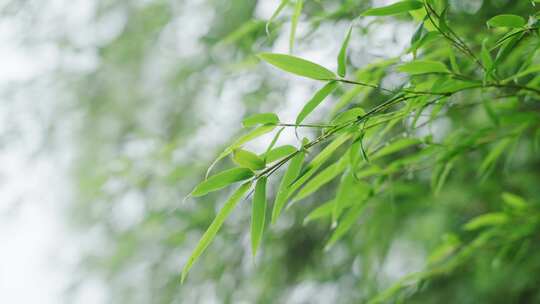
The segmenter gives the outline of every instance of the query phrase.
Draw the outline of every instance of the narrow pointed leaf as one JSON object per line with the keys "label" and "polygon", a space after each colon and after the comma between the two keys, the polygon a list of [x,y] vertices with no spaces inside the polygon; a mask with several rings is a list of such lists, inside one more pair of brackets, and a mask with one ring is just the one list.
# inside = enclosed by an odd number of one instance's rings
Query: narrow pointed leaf
{"label": "narrow pointed leaf", "polygon": [[330,80],[335,78],[335,74],[333,72],[322,66],[307,60],[297,57],[289,55],[276,53],[262,53],[257,56],[261,59],[273,65],[278,68],[290,73],[309,78],[319,80]]}
{"label": "narrow pointed leaf", "polygon": [[291,18],[291,26],[289,40],[289,53],[293,52],[295,38],[296,36],[296,32],[298,21],[302,11],[303,5],[303,0],[297,0],[296,2],[295,9]]}
{"label": "narrow pointed leaf", "polygon": [[417,60],[412,62],[404,64],[398,67],[397,70],[401,72],[407,73],[412,75],[416,75],[430,73],[447,73],[449,72],[447,68],[443,63],[435,61],[423,60]]}
{"label": "narrow pointed leaf", "polygon": [[349,158],[348,159],[348,155],[342,157],[339,161],[331,165],[323,170],[306,184],[296,195],[293,199],[294,201],[298,201],[307,197],[312,194],[316,191],[321,187],[329,182],[341,173],[347,167]]}
{"label": "narrow pointed leaf", "polygon": [[266,213],[266,208],[267,204],[266,197],[266,189],[267,177],[261,177],[257,182],[255,188],[252,210],[251,227],[251,238],[252,252],[253,256],[255,256],[259,247],[263,235]]}
{"label": "narrow pointed leaf", "polygon": [[508,215],[502,212],[495,212],[483,214],[474,218],[468,222],[464,225],[464,229],[469,231],[474,230],[488,226],[500,225],[507,223],[509,219]]}
{"label": "narrow pointed leaf", "polygon": [[206,195],[207,193],[215,191],[223,188],[233,183],[245,180],[252,177],[254,174],[250,169],[244,168],[233,168],[216,174],[210,177],[206,180],[201,183],[192,191],[191,195],[195,197]]}
{"label": "narrow pointed leaf", "polygon": [[277,124],[279,123],[279,119],[277,115],[273,113],[259,113],[261,114],[256,114],[251,116],[244,119],[242,123],[244,127],[250,127],[261,124],[263,125],[268,124]]}
{"label": "narrow pointed leaf", "polygon": [[417,139],[413,138],[402,138],[404,139],[399,139],[389,144],[373,154],[372,159],[377,159],[382,157],[399,151],[409,147],[415,145],[419,144],[421,141]]}
{"label": "narrow pointed leaf", "polygon": [[422,2],[418,1],[408,0],[404,0],[406,1],[401,1],[387,6],[369,9],[362,14],[362,16],[385,16],[394,15],[422,8],[423,6]]}
{"label": "narrow pointed leaf", "polygon": [[354,205],[351,209],[347,211],[342,221],[340,221],[336,229],[332,234],[330,238],[325,247],[325,250],[329,250],[341,237],[347,233],[362,213],[366,205],[365,201]]}
{"label": "narrow pointed leaf", "polygon": [[347,52],[347,50],[352,30],[352,25],[349,29],[343,42],[337,58],[338,68],[338,75],[341,77],[345,77],[346,75]]}
{"label": "narrow pointed leaf", "polygon": [[274,12],[270,18],[267,22],[265,27],[267,35],[268,33],[269,35],[269,28],[271,23],[278,17],[280,13],[283,9],[289,2],[289,0],[282,0],[279,5]]}
{"label": "narrow pointed leaf", "polygon": [[301,124],[306,117],[323,101],[326,97],[334,91],[337,86],[337,81],[332,81],[328,83],[318,91],[315,94],[308,102],[303,108],[296,118],[296,124]]}
{"label": "narrow pointed leaf", "polygon": [[270,163],[280,159],[289,155],[293,153],[297,150],[294,146],[290,145],[284,145],[275,148],[271,150],[264,154],[264,158],[265,157],[267,162]]}
{"label": "narrow pointed leaf", "polygon": [[214,238],[217,233],[226,219],[240,200],[249,189],[251,185],[251,181],[240,186],[225,203],[199,241],[188,260],[184,267],[182,271],[181,278],[182,283],[185,279],[189,271],[193,265],[205,250]]}
{"label": "narrow pointed leaf", "polygon": [[289,189],[292,182],[296,179],[299,174],[301,170],[304,159],[305,152],[301,151],[297,155],[292,158],[286,171],[284,176],[281,181],[276,197],[273,208],[272,213],[272,223],[274,224],[279,216],[282,210],[286,203],[289,196]]}

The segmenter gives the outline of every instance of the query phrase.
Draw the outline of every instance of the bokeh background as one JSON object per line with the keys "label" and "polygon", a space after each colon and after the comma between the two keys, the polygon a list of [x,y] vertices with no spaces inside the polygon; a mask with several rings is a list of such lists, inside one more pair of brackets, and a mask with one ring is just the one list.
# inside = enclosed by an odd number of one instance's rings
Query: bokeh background
{"label": "bokeh background", "polygon": [[[266,32],[265,23],[280,2],[276,0],[132,0],[0,0],[0,279],[0,303],[360,303],[405,275],[423,268],[428,252],[448,233],[454,230],[487,199],[497,200],[489,181],[479,187],[456,181],[436,199],[407,194],[429,192],[423,183],[396,183],[393,201],[373,208],[372,218],[358,222],[348,234],[328,252],[323,249],[330,232],[330,222],[301,225],[305,214],[329,195],[330,189],[286,212],[276,226],[268,230],[261,252],[253,259],[250,250],[248,201],[235,211],[182,286],[178,280],[182,266],[217,210],[230,193],[226,190],[198,199],[182,200],[201,179],[212,160],[241,130],[241,118],[257,112],[277,112],[282,121],[292,121],[318,83],[285,74],[260,63],[254,55],[260,51],[287,52],[292,6],[287,7]],[[373,18],[356,18],[368,7],[389,4],[390,0],[306,1],[299,24],[294,54],[333,68],[343,36],[353,21],[355,26],[349,49],[351,69],[358,69],[376,61],[400,55],[407,48],[416,24],[406,16],[378,21]],[[510,272],[501,265],[500,278],[489,272],[463,271],[447,277],[419,298],[423,303],[445,298],[462,303],[498,303],[496,290],[512,292],[503,282]],[[485,19],[500,12],[531,13],[530,1],[496,0],[451,0],[452,12],[459,27],[485,28]],[[525,172],[527,180],[517,173],[508,183],[518,184],[534,192],[539,177]],[[403,75],[372,75],[389,88],[405,81]],[[314,114],[314,120],[322,119],[339,97],[335,96]],[[539,263],[523,266],[517,278],[531,278]],[[249,148],[262,149],[272,135],[250,143]],[[433,127],[444,130],[451,127],[451,117]],[[296,143],[294,133],[283,135],[282,142]],[[519,288],[534,288],[534,278]],[[354,96],[361,103],[364,94]]]}

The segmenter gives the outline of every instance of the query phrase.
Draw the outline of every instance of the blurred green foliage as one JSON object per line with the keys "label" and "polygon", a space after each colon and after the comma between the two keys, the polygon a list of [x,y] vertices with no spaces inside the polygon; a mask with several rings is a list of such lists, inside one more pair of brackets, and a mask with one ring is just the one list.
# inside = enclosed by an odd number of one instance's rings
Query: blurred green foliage
{"label": "blurred green foliage", "polygon": [[[294,41],[293,54],[328,67],[346,66],[348,80],[373,87],[343,83],[305,119],[307,124],[331,124],[339,113],[358,107],[363,109],[349,117],[354,119],[395,97],[388,91],[426,91],[453,94],[419,95],[388,107],[363,125],[376,124],[362,136],[360,147],[349,140],[338,147],[321,169],[328,168],[349,153],[358,169],[330,180],[314,193],[286,208],[274,225],[269,225],[270,211],[257,255],[251,255],[250,231],[251,199],[241,200],[211,244],[190,271],[187,281],[180,285],[181,270],[197,242],[233,190],[228,189],[182,202],[204,175],[211,161],[242,133],[241,119],[255,113],[274,112],[288,124],[323,83],[292,76],[260,62],[255,55],[264,52],[287,53],[296,1],[288,1],[272,21],[267,23],[280,1],[249,1],[243,0],[127,1],[97,0],[92,25],[101,24],[111,34],[81,46],[67,36],[57,42],[65,49],[91,48],[97,54],[98,64],[89,72],[58,71],[56,77],[74,97],[72,107],[78,115],[75,144],[77,148],[72,174],[76,191],[69,217],[85,245],[71,292],[95,278],[105,283],[109,303],[362,303],[366,302],[457,303],[539,303],[540,243],[540,141],[538,5],[532,1],[478,0],[427,1],[441,18],[430,23],[424,9],[387,17],[361,16],[374,4],[366,0],[303,1]],[[320,128],[286,128],[279,143],[300,146],[303,136],[312,141],[321,134]],[[304,223],[306,217],[319,206],[342,198],[342,208]],[[268,178],[267,202],[273,202],[283,174],[282,169]],[[262,155],[274,134],[268,134],[245,148]],[[337,137],[330,137],[305,154],[308,162]],[[335,61],[350,25],[352,29],[346,55]],[[236,166],[227,156],[212,169],[215,173]],[[521,16],[528,24],[516,20],[488,20],[503,13]],[[355,200],[357,189],[369,189],[369,199]],[[36,5],[22,2],[14,9],[23,11]],[[453,31],[457,47],[444,37]],[[507,21],[518,28],[497,27]],[[400,146],[386,146],[398,140]],[[405,62],[422,63],[411,67]]]}

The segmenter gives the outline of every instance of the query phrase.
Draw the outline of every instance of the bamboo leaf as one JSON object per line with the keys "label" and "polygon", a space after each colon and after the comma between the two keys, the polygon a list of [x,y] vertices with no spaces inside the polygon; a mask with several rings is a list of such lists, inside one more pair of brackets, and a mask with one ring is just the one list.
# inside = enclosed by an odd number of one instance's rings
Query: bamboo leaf
{"label": "bamboo leaf", "polygon": [[284,145],[275,148],[267,152],[263,155],[260,156],[266,158],[266,161],[269,163],[273,162],[287,156],[297,151],[297,150],[294,146],[290,145]]}
{"label": "bamboo leaf", "polygon": [[421,141],[415,138],[403,138],[395,141],[384,147],[378,151],[374,153],[372,157],[373,159],[377,159],[399,151],[414,145],[421,143]]}
{"label": "bamboo leaf", "polygon": [[329,70],[322,66],[307,60],[297,57],[289,55],[276,53],[262,53],[257,56],[261,59],[273,65],[278,68],[290,73],[309,78],[319,80],[331,80],[335,78],[335,74]]}
{"label": "bamboo leaf", "polygon": [[512,28],[523,27],[526,23],[525,19],[522,17],[517,15],[509,14],[502,14],[491,18],[487,21],[487,25],[493,27],[507,27]]}
{"label": "bamboo leaf", "polygon": [[267,178],[263,176],[264,177],[259,178],[256,184],[254,196],[252,209],[251,228],[251,238],[252,252],[253,256],[255,256],[259,247],[263,235],[266,213],[266,208],[267,204],[266,197],[266,188]]}
{"label": "bamboo leaf", "polygon": [[226,170],[216,174],[210,177],[196,186],[194,190],[190,194],[195,197],[206,195],[206,194],[223,188],[231,184],[251,178],[254,174],[250,169],[244,168],[234,168],[232,169]]}
{"label": "bamboo leaf", "polygon": [[447,73],[449,72],[447,68],[443,63],[435,61],[423,60],[417,60],[402,65],[397,68],[398,71],[414,75],[424,74],[429,73]]}
{"label": "bamboo leaf", "polygon": [[323,101],[326,97],[334,91],[338,84],[335,80],[328,83],[318,91],[315,94],[306,104],[298,115],[296,119],[296,124],[301,124],[304,119]]}
{"label": "bamboo leaf", "polygon": [[290,187],[291,183],[295,180],[300,173],[304,159],[305,153],[304,151],[299,151],[291,160],[283,178],[282,179],[277,193],[272,212],[272,218],[271,220],[272,224],[275,224],[282,210],[286,203],[289,196]]}
{"label": "bamboo leaf", "polygon": [[347,233],[358,218],[362,213],[366,205],[366,201],[365,200],[362,202],[354,205],[351,209],[347,211],[342,221],[340,221],[336,229],[332,234],[329,240],[325,246],[325,250],[329,250],[341,237]]}
{"label": "bamboo leaf", "polygon": [[347,122],[353,121],[366,114],[365,110],[359,107],[356,107],[340,113],[332,120],[331,124],[335,124],[336,125],[341,124]]}
{"label": "bamboo leaf", "polygon": [[337,162],[331,165],[323,170],[306,184],[296,195],[293,199],[293,201],[298,201],[307,197],[312,194],[316,191],[321,187],[329,182],[342,172],[344,171],[348,164],[348,155],[345,155]]}
{"label": "bamboo leaf", "polygon": [[502,194],[502,198],[505,203],[513,208],[520,210],[527,208],[527,204],[523,198],[517,195],[510,193],[506,192]]}
{"label": "bamboo leaf", "polygon": [[248,168],[252,170],[259,170],[265,168],[265,163],[263,159],[262,159],[254,153],[246,150],[240,149],[236,149],[233,153],[233,161],[238,165],[241,167]]}
{"label": "bamboo leaf", "polygon": [[265,28],[267,35],[269,34],[269,28],[271,23],[278,17],[280,13],[283,9],[289,2],[289,0],[282,0],[279,5],[274,12],[270,18],[267,22]]}
{"label": "bamboo leaf", "polygon": [[243,196],[249,189],[251,185],[251,181],[240,186],[232,195],[226,202],[214,219],[206,231],[203,235],[189,258],[182,271],[181,278],[181,282],[183,283],[189,271],[193,265],[205,250],[212,241],[222,225],[231,212]]}
{"label": "bamboo leaf", "polygon": [[504,224],[509,221],[508,215],[504,213],[500,212],[489,213],[483,214],[474,218],[468,222],[464,225],[464,229],[470,231],[474,230],[488,226],[492,226]]}
{"label": "bamboo leaf", "polygon": [[423,6],[422,2],[418,1],[408,0],[404,0],[406,1],[401,1],[387,6],[369,9],[361,14],[364,16],[385,16],[394,15],[407,12],[412,10],[416,10],[422,8]]}
{"label": "bamboo leaf", "polygon": [[270,124],[277,124],[279,123],[279,119],[277,115],[273,113],[259,113],[261,114],[256,114],[248,117],[244,119],[242,123],[244,127],[250,127],[261,124],[261,125]]}
{"label": "bamboo leaf", "polygon": [[348,31],[342,44],[337,58],[338,67],[338,71],[337,72],[340,77],[345,77],[346,75],[347,52],[347,50],[352,30],[352,26],[351,26]]}
{"label": "bamboo leaf", "polygon": [[303,0],[297,0],[296,2],[295,9],[292,16],[291,21],[291,25],[289,41],[289,53],[293,52],[294,43],[295,39],[297,26],[299,18],[301,14],[303,6]]}
{"label": "bamboo leaf", "polygon": [[335,202],[335,199],[324,203],[319,206],[310,212],[304,219],[303,224],[305,225],[310,222],[314,220],[326,217],[331,215],[333,211]]}

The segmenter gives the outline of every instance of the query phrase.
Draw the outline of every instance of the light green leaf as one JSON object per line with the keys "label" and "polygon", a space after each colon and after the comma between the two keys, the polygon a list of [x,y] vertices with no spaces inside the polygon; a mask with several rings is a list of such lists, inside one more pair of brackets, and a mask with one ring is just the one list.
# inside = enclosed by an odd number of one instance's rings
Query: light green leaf
{"label": "light green leaf", "polygon": [[501,14],[503,15],[498,15],[494,17],[493,17],[487,21],[487,25],[493,27],[507,27],[512,28],[523,27],[526,23],[525,19],[522,17],[517,15],[509,14]]}
{"label": "light green leaf", "polygon": [[483,214],[474,218],[464,225],[464,229],[469,231],[474,230],[488,226],[492,226],[504,224],[509,221],[508,215],[504,213],[500,212],[489,213]]}
{"label": "light green leaf", "polygon": [[345,155],[337,162],[331,165],[323,170],[306,184],[296,195],[293,199],[293,201],[298,201],[307,197],[312,194],[316,191],[321,187],[329,182],[341,173],[347,167],[349,158],[348,159],[348,155]]}
{"label": "light green leaf", "polygon": [[265,168],[265,163],[263,159],[262,159],[254,153],[246,150],[240,149],[236,149],[233,153],[233,161],[238,165],[241,167],[248,168],[252,170],[259,170]]}
{"label": "light green leaf", "polygon": [[331,215],[333,211],[335,202],[335,200],[331,200],[329,201],[324,203],[319,206],[310,212],[304,219],[303,224],[305,225],[310,222],[314,220],[326,217]]}
{"label": "light green leaf", "polygon": [[338,68],[338,72],[337,72],[340,77],[345,77],[346,75],[346,69],[347,55],[346,55],[349,42],[352,30],[352,25],[349,29],[343,42],[337,58]]}
{"label": "light green leaf", "polygon": [[295,74],[301,76],[313,79],[320,80],[330,80],[335,79],[336,75],[334,73],[322,66],[307,60],[297,57],[289,55],[276,53],[262,53],[257,56],[263,60],[287,72]]}
{"label": "light green leaf", "polygon": [[301,124],[304,119],[323,101],[326,97],[334,91],[338,84],[335,80],[328,83],[318,91],[315,94],[306,104],[298,115],[296,119],[296,125]]}
{"label": "light green leaf", "polygon": [[506,192],[502,194],[502,198],[505,203],[513,208],[520,210],[527,208],[527,204],[523,198],[514,194]]}
{"label": "light green leaf", "polygon": [[258,114],[255,114],[244,119],[242,123],[244,127],[251,127],[260,124],[264,125],[267,124],[277,124],[279,123],[279,119],[277,115],[273,113],[262,113]]}
{"label": "light green leaf", "polygon": [[399,151],[414,145],[421,143],[421,141],[415,138],[403,138],[395,141],[389,144],[373,154],[372,158],[377,159],[382,157]]}
{"label": "light green leaf", "polygon": [[268,163],[278,160],[291,154],[297,151],[297,150],[294,146],[290,145],[284,145],[275,148],[269,151],[260,157],[264,157]]}
{"label": "light green leaf", "polygon": [[243,196],[249,189],[251,185],[251,181],[240,186],[232,195],[226,202],[214,219],[206,231],[203,235],[189,258],[182,271],[181,278],[181,282],[183,283],[190,269],[196,261],[201,255],[212,241],[222,225],[231,212]]}
{"label": "light green leaf", "polygon": [[488,170],[496,161],[510,144],[511,143],[511,139],[507,138],[500,141],[491,149],[489,153],[484,159],[482,162],[478,171],[478,176],[484,176],[484,175]]}
{"label": "light green leaf", "polygon": [[483,64],[487,71],[488,72],[490,72],[492,70],[493,66],[493,60],[489,51],[487,47],[486,46],[486,40],[484,40],[482,44],[481,55],[482,64]]}
{"label": "light green leaf", "polygon": [[356,107],[340,113],[332,120],[331,124],[337,125],[340,124],[356,120],[357,118],[366,114],[365,110],[359,107]]}
{"label": "light green leaf", "polygon": [[366,205],[366,201],[364,201],[356,204],[349,210],[346,213],[342,221],[340,221],[336,229],[332,234],[329,240],[325,246],[325,250],[329,250],[341,237],[347,233],[358,218],[362,213]]}
{"label": "light green leaf", "polygon": [[269,28],[270,24],[274,21],[283,9],[289,2],[289,0],[282,0],[279,5],[270,18],[267,22],[265,27],[267,35],[268,33],[269,35]]}
{"label": "light green leaf", "polygon": [[244,168],[235,168],[226,170],[216,174],[210,177],[196,186],[194,190],[190,194],[195,197],[206,195],[206,194],[223,188],[233,183],[245,180],[252,177],[254,174],[250,169]]}
{"label": "light green leaf", "polygon": [[282,179],[277,193],[272,212],[272,224],[275,224],[282,210],[286,203],[289,196],[289,191],[291,183],[296,179],[299,174],[301,170],[304,159],[305,153],[304,151],[300,151],[299,153],[292,158],[286,171]]}
{"label": "light green leaf", "polygon": [[263,176],[264,177],[259,178],[256,184],[255,189],[252,209],[251,228],[251,236],[252,252],[253,256],[255,256],[259,247],[259,245],[263,235],[266,213],[266,208],[267,204],[266,197],[266,188],[267,178]]}
{"label": "light green leaf", "polygon": [[207,177],[215,165],[222,159],[244,144],[254,139],[272,131],[277,125],[262,125],[241,136],[222,152],[207,169],[206,176]]}
{"label": "light green leaf", "polygon": [[295,9],[291,18],[291,25],[289,41],[289,53],[293,52],[294,43],[295,39],[297,26],[299,18],[301,14],[303,6],[303,0],[297,0],[296,2]]}
{"label": "light green leaf", "polygon": [[361,14],[364,16],[385,16],[394,15],[407,12],[412,10],[416,10],[422,8],[423,6],[422,2],[418,1],[410,0],[404,0],[406,1],[401,1],[387,6],[369,9]]}
{"label": "light green leaf", "polygon": [[447,73],[449,72],[447,68],[443,63],[435,61],[423,60],[417,60],[402,65],[397,68],[398,71],[414,75],[424,74],[429,73]]}
{"label": "light green leaf", "polygon": [[533,73],[537,73],[540,72],[540,65],[534,65],[536,66],[532,66],[514,75],[504,80],[504,82],[509,81],[512,79],[516,79]]}

